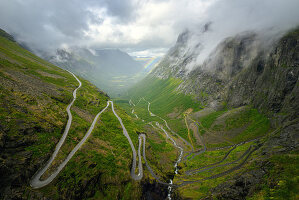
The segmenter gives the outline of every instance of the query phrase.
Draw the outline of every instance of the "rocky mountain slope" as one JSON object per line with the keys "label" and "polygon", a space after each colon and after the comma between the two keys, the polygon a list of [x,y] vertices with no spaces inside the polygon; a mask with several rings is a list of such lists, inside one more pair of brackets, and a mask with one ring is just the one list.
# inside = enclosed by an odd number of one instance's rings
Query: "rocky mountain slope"
{"label": "rocky mountain slope", "polygon": [[[220,43],[203,61],[199,62],[200,55],[204,47],[200,41],[196,42],[190,31],[185,31],[179,36],[176,44],[161,61],[151,74],[129,91],[129,96],[136,101],[143,96],[150,101],[152,110],[169,120],[171,127],[180,133],[183,138],[187,129],[179,128],[184,126],[184,119],[187,115],[203,124],[199,129],[208,148],[223,147],[242,142],[256,140],[257,149],[248,160],[242,163],[242,167],[236,167],[229,176],[224,175],[229,172],[223,172],[224,178],[218,178],[178,189],[182,197],[189,198],[246,199],[275,198],[282,199],[295,198],[298,185],[298,169],[299,109],[299,93],[298,89],[299,61],[299,29],[296,28],[277,38],[270,38],[263,34],[252,32],[246,32],[227,38]],[[204,161],[199,157],[194,161],[184,162],[181,166],[184,171],[211,161],[213,157],[208,156]],[[183,172],[175,180],[179,182],[183,180],[190,180]],[[202,34],[209,34],[209,25],[202,28]],[[193,180],[204,178],[205,174],[192,176]],[[191,133],[190,141],[196,144],[197,139],[193,138]],[[192,122],[187,119],[186,124],[192,127]],[[188,139],[187,134],[184,139]],[[198,145],[203,145],[199,141]]]}
{"label": "rocky mountain slope", "polygon": [[[277,41],[273,41],[271,45],[266,43],[258,34],[251,32],[242,33],[234,37],[228,38],[221,42],[202,64],[198,64],[194,61],[196,58],[196,50],[192,49],[191,50],[184,46],[187,42],[188,32],[182,33],[179,37],[176,46],[170,50],[157,68],[153,72],[150,76],[166,79],[170,77],[182,78],[183,82],[178,86],[177,90],[184,93],[197,96],[203,103],[207,104],[215,101],[219,102],[226,101],[230,106],[235,107],[247,104],[252,104],[261,109],[274,113],[282,112],[289,113],[292,119],[298,114],[298,102],[296,101],[298,92],[298,88],[296,83],[298,78],[298,62],[299,58],[298,51],[298,29],[294,29]],[[208,97],[203,98],[198,94],[206,93]],[[188,70],[189,65],[194,65],[192,71]],[[287,111],[285,106],[293,106]]]}

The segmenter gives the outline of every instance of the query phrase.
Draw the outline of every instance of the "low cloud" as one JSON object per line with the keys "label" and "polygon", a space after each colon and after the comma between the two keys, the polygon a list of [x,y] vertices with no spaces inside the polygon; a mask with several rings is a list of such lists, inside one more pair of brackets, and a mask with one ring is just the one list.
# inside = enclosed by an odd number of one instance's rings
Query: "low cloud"
{"label": "low cloud", "polygon": [[[136,55],[148,52],[161,54],[161,50],[167,49],[174,45],[178,34],[187,28],[197,33],[197,38],[205,45],[205,50],[202,55],[207,54],[219,41],[228,36],[247,30],[270,30],[283,31],[298,24],[299,17],[298,10],[299,4],[298,0],[227,0],[103,0],[70,0],[66,1],[54,0],[11,0],[7,1],[0,1],[0,27],[15,35],[17,40],[26,42],[33,50],[55,51],[59,47],[76,46],[88,47],[92,49],[103,48],[119,48],[127,50]],[[211,20],[211,34],[203,37],[199,33],[200,27]]]}
{"label": "low cloud", "polygon": [[[188,52],[194,52],[198,51],[196,59],[186,67],[189,71],[196,66],[202,64],[204,61],[220,42],[229,37],[248,31],[257,33],[260,38],[268,39],[262,42],[269,43],[279,37],[287,31],[298,26],[299,24],[299,13],[297,8],[299,7],[299,1],[295,0],[262,0],[264,1],[256,0],[241,1],[237,0],[221,0],[223,1],[218,1],[212,5],[206,10],[203,18],[198,21],[198,23],[193,26],[189,26],[190,35],[187,44],[187,46],[182,53]],[[204,26],[208,24],[208,28]]]}

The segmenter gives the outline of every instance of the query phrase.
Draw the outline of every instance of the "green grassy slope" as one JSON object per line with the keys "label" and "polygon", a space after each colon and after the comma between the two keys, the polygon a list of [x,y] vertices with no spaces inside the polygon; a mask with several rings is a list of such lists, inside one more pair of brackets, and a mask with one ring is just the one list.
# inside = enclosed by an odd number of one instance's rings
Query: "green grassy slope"
{"label": "green grassy slope", "polygon": [[[23,198],[40,199],[40,195],[56,199],[92,197],[96,193],[104,198],[121,197],[126,189],[131,198],[138,198],[141,193],[138,183],[131,182],[129,174],[132,154],[127,140],[123,134],[119,122],[110,110],[102,114],[90,138],[71,160],[66,167],[52,183],[42,189],[34,190],[28,185],[30,179],[49,157],[62,134],[67,120],[66,108],[72,99],[72,94],[78,83],[71,74],[43,60],[22,48],[10,38],[4,37],[1,31],[0,40],[0,144],[0,167],[3,175],[0,182],[0,194],[8,198]],[[82,86],[77,92],[77,99],[71,109],[73,120],[69,134],[53,166],[60,162],[84,136],[96,114],[105,107],[109,97],[87,81],[80,78]],[[136,125],[126,113],[116,105],[116,111],[122,119],[136,147],[137,145],[138,132],[142,132],[142,128]],[[54,169],[52,165],[50,171]]]}
{"label": "green grassy slope", "polygon": [[[132,99],[135,104],[143,97],[151,103],[150,110],[155,114],[162,117],[168,121],[170,127],[184,138],[187,139],[187,130],[184,121],[184,117],[182,114],[185,110],[191,108],[196,111],[200,109],[201,105],[192,98],[194,97],[180,93],[175,89],[181,84],[181,80],[176,78],[162,79],[156,78],[151,76],[147,76],[146,78],[141,81],[129,90],[126,96],[122,97],[125,101],[120,105],[125,109],[129,107],[128,100]],[[161,123],[165,123],[157,117],[152,117],[148,114],[147,109],[147,102],[141,100],[136,108],[136,112],[140,117],[146,121],[157,121]],[[170,114],[173,113],[175,117]]]}
{"label": "green grassy slope", "polygon": [[151,111],[163,117],[167,117],[167,114],[171,113],[177,109],[181,112],[189,108],[193,108],[194,110],[198,110],[200,105],[193,100],[191,96],[187,96],[175,90],[181,82],[181,80],[173,78],[167,79],[160,79],[153,77],[148,76],[143,80],[128,91],[128,95],[134,102],[138,101],[140,97],[144,97],[147,101],[151,102]]}
{"label": "green grassy slope", "polygon": [[[226,109],[218,111],[214,111],[204,114],[199,117],[196,117],[196,114],[192,114],[191,117],[200,123],[199,130],[200,134],[208,141],[207,147],[212,147],[223,146],[231,144],[236,144],[264,136],[271,130],[270,123],[269,119],[255,109],[248,106],[241,107],[232,109]],[[216,136],[219,140],[223,142],[214,142]]]}
{"label": "green grassy slope", "polygon": [[[268,132],[270,125],[269,120],[263,115],[259,113],[256,109],[248,108],[244,110],[236,108],[237,109],[229,109],[225,107],[221,110],[213,111],[203,115],[199,118],[192,114],[202,110],[203,106],[198,102],[195,101],[192,97],[178,92],[177,88],[182,81],[179,79],[172,78],[166,79],[161,79],[149,76],[128,91],[128,95],[124,99],[120,105],[129,113],[131,112],[128,100],[131,99],[135,104],[140,103],[134,108],[136,114],[147,122],[154,121],[163,122],[157,118],[150,116],[147,110],[147,102],[139,99],[143,97],[148,101],[151,102],[150,109],[153,113],[158,115],[167,120],[170,127],[184,138],[189,141],[187,128],[184,121],[184,117],[183,113],[188,109],[192,109],[191,116],[194,116],[194,120],[199,121],[201,126],[199,130],[202,135],[207,131],[210,133],[218,132],[219,137],[221,142],[208,144],[208,146],[212,147],[231,144],[223,139],[223,132],[225,137],[229,137],[230,142],[236,143],[262,136]],[[190,137],[195,140],[193,133]],[[131,116],[134,117],[133,113]]]}
{"label": "green grassy slope", "polygon": [[[149,76],[129,90],[127,96],[122,99],[118,99],[121,105],[133,118],[132,109],[142,119],[146,122],[156,121],[163,123],[159,118],[150,116],[147,110],[148,102],[139,99],[143,97],[151,103],[150,108],[151,111],[167,120],[170,127],[185,139],[191,142],[190,137],[195,149],[203,148],[198,135],[199,133],[208,149],[208,152],[199,155],[191,160],[192,154],[184,161],[180,165],[180,174],[174,178],[175,183],[191,180],[198,180],[222,173],[240,165],[241,167],[220,177],[202,182],[196,183],[179,188],[177,192],[184,198],[199,199],[211,194],[211,189],[224,182],[230,180],[232,176],[242,173],[254,166],[244,157],[239,161],[229,165],[213,169],[203,173],[188,176],[183,173],[187,170],[196,169],[218,161],[226,154],[227,150],[217,150],[217,148],[229,146],[241,143],[245,141],[250,141],[249,143],[241,144],[233,151],[222,164],[228,163],[237,159],[248,149],[250,145],[256,146],[259,144],[252,140],[259,138],[265,139],[268,133],[273,131],[270,126],[270,122],[268,118],[250,106],[245,106],[237,108],[229,108],[225,106],[221,109],[216,110],[211,109],[206,113],[204,106],[194,100],[192,96],[188,96],[178,92],[176,88],[180,85],[181,80],[173,78],[165,79],[165,80]],[[249,159],[260,158],[260,153],[253,152]],[[195,128],[189,128],[196,121],[199,123],[198,134]],[[190,134],[188,138],[188,133],[184,118],[185,114],[187,118]],[[129,104],[130,99],[137,105],[133,108]],[[156,147],[150,142],[151,146]]]}
{"label": "green grassy slope", "polygon": [[[167,120],[170,127],[191,143],[195,143],[195,147],[202,148],[201,136],[207,148],[207,152],[200,154],[192,160],[193,154],[179,164],[180,168],[179,176],[175,176],[174,183],[179,183],[184,180],[189,181],[203,179],[212,175],[225,173],[221,176],[213,179],[179,188],[177,192],[184,198],[197,199],[205,198],[210,195],[217,195],[221,200],[228,196],[232,199],[243,199],[251,197],[255,199],[297,199],[298,195],[295,191],[299,184],[296,165],[298,169],[298,133],[297,101],[298,86],[296,82],[298,75],[298,66],[296,61],[298,57],[298,28],[282,38],[272,52],[270,57],[260,62],[253,61],[251,65],[242,71],[227,83],[228,90],[219,91],[217,88],[209,87],[213,83],[218,84],[217,80],[212,79],[207,81],[204,78],[201,86],[201,79],[196,76],[192,76],[186,81],[193,84],[185,84],[186,88],[197,92],[196,96],[207,96],[201,93],[202,86],[208,88],[212,99],[214,91],[221,96],[213,99],[219,103],[206,107],[195,101],[196,97],[181,94],[177,89],[183,81],[172,76],[167,62],[161,63],[157,67],[163,75],[170,75],[169,79],[161,79],[151,74],[132,88],[122,100],[120,105],[129,113],[134,108],[129,106],[129,98],[136,104],[142,96],[151,103],[151,111]],[[239,154],[245,152],[251,144],[255,150],[251,152],[249,156],[229,165],[206,171],[202,174],[187,176],[183,174],[187,169],[198,168],[217,161],[223,157],[226,149],[239,144],[224,163],[236,159]],[[135,113],[147,122],[160,120],[149,115],[146,102],[142,101],[134,107]],[[184,122],[184,115],[188,117],[186,126]],[[188,137],[187,126],[192,127],[188,133],[192,135]],[[199,122],[199,128],[195,127],[194,122]],[[254,196],[253,191],[261,191]],[[288,165],[288,159],[293,163]],[[206,101],[212,100],[206,97]],[[288,75],[292,74],[293,79]]]}
{"label": "green grassy slope", "polygon": [[[132,108],[127,100],[119,99],[115,99],[114,102],[124,109],[133,119],[136,125],[143,127],[146,134],[146,158],[154,172],[166,182],[170,181],[169,180],[168,174],[173,174],[173,164],[176,160],[177,154],[177,149],[173,145],[169,139],[167,139],[163,131],[157,128],[153,128],[148,122],[156,121],[162,124],[164,122],[160,118],[151,116],[149,114],[147,111],[147,104],[145,101],[141,101],[135,108],[135,112],[133,113],[138,113],[139,119],[132,113]],[[146,169],[145,171],[146,174],[145,179],[150,179],[150,183],[154,181],[152,177],[147,175],[148,171]]]}

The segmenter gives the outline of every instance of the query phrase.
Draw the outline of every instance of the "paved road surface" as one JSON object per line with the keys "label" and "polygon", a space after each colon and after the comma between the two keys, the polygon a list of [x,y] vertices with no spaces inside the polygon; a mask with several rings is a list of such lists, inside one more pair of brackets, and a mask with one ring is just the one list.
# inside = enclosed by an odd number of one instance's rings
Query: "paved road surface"
{"label": "paved road surface", "polygon": [[68,134],[72,121],[72,115],[70,109],[76,99],[76,94],[77,90],[81,87],[82,84],[78,78],[71,72],[67,70],[65,71],[67,71],[73,75],[77,81],[78,81],[79,85],[73,92],[73,99],[71,103],[67,106],[66,110],[68,114],[68,119],[67,124],[65,128],[64,132],[60,140],[56,146],[55,150],[52,155],[51,157],[46,164],[45,167],[38,171],[33,177],[30,183],[30,185],[34,188],[39,188],[44,186],[50,183],[56,176],[51,176],[47,179],[43,181],[40,181],[40,178],[50,166],[53,161],[57,155]]}
{"label": "paved road surface", "polygon": [[140,180],[143,176],[143,171],[141,159],[141,137],[139,137],[138,160],[138,175],[135,174],[136,164],[136,158],[137,154],[131,139],[121,119],[114,110],[114,106],[112,101],[108,101],[106,107],[97,114],[94,119],[89,129],[85,135],[82,139],[69,154],[65,160],[57,167],[56,171],[52,173],[49,177],[44,180],[40,180],[41,177],[47,170],[49,168],[56,157],[68,134],[72,121],[72,115],[70,109],[76,99],[76,91],[80,88],[82,84],[78,78],[71,72],[67,70],[68,72],[72,74],[79,83],[79,85],[73,92],[73,99],[71,103],[67,106],[66,110],[68,114],[68,120],[63,134],[61,138],[56,146],[54,151],[51,157],[43,168],[38,171],[32,178],[30,182],[31,187],[36,188],[40,188],[45,186],[52,182],[55,178],[66,165],[69,161],[80,148],[88,138],[92,132],[99,117],[108,107],[111,103],[113,113],[119,121],[123,129],[123,133],[127,138],[129,142],[132,149],[133,155],[133,163],[131,171],[131,175],[134,180]]}

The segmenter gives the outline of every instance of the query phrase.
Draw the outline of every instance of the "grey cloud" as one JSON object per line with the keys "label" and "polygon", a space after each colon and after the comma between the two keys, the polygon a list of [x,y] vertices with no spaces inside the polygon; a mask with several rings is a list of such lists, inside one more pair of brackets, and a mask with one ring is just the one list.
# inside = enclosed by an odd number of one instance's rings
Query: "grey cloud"
{"label": "grey cloud", "polygon": [[118,17],[120,21],[125,22],[127,22],[134,19],[135,13],[135,11],[138,6],[138,4],[135,4],[135,6],[131,0],[127,1],[121,0],[102,0],[103,5],[107,8],[108,14]]}
{"label": "grey cloud", "polygon": [[69,43],[73,44],[81,40],[85,39],[84,31],[88,31],[88,23],[99,24],[103,21],[88,10],[89,6],[100,6],[100,4],[93,1],[67,0],[69,1],[51,0],[45,0],[41,1],[37,0],[11,0],[9,1],[0,1],[0,26],[16,36],[18,40],[24,41],[26,42],[35,49],[54,49],[63,43]]}
{"label": "grey cloud", "polygon": [[[201,55],[203,57],[220,41],[224,38],[249,29],[267,32],[277,33],[298,25],[299,19],[299,14],[298,10],[299,4],[299,0],[218,0],[212,1],[213,3],[204,13],[198,14],[196,7],[192,8],[194,12],[190,12],[182,5],[186,4],[190,5],[197,2],[210,2],[210,0],[138,0],[38,0],[0,0],[0,27],[15,35],[19,41],[25,41],[31,48],[36,50],[40,49],[52,51],[64,44],[79,46],[87,46],[96,48],[113,47],[133,50],[134,49],[139,50],[168,48],[174,44],[177,35],[187,28],[195,32],[194,39],[202,42],[205,48]],[[106,37],[119,39],[111,42],[105,38],[99,41],[95,41],[85,34],[90,28],[89,24],[100,25],[107,19],[104,17],[113,17],[111,28],[121,25],[124,26],[134,24],[141,16],[144,19],[152,19],[153,21],[144,20],[146,24],[143,25],[153,32],[148,33],[141,39],[134,41],[127,40],[127,30],[125,26],[121,30],[116,30]],[[139,16],[142,14],[141,5],[153,2],[157,4],[173,2],[170,12],[165,16],[161,14],[162,18],[151,18],[145,15]],[[201,35],[199,31],[202,25],[208,21],[212,21],[211,29],[208,34]],[[106,9],[105,16],[98,16],[90,9]],[[157,28],[162,24],[170,28],[162,31]],[[103,32],[99,31],[95,33],[97,37],[102,37]],[[153,8],[153,13],[158,12]],[[164,33],[169,30],[172,33]],[[131,35],[137,32],[130,32]]]}
{"label": "grey cloud", "polygon": [[[203,46],[197,58],[196,63],[191,64],[193,66],[201,64],[204,60],[212,51],[224,38],[236,35],[245,31],[253,31],[258,33],[262,37],[271,38],[270,40],[272,41],[279,37],[286,31],[299,25],[299,11],[298,13],[299,4],[299,0],[250,0],[246,1],[240,0],[227,0],[223,1],[219,1],[207,9],[205,18],[198,21],[195,26],[189,27],[192,32],[195,33],[189,41],[188,48],[192,49],[200,42]],[[202,33],[202,25],[207,22],[212,22],[209,31]]]}

